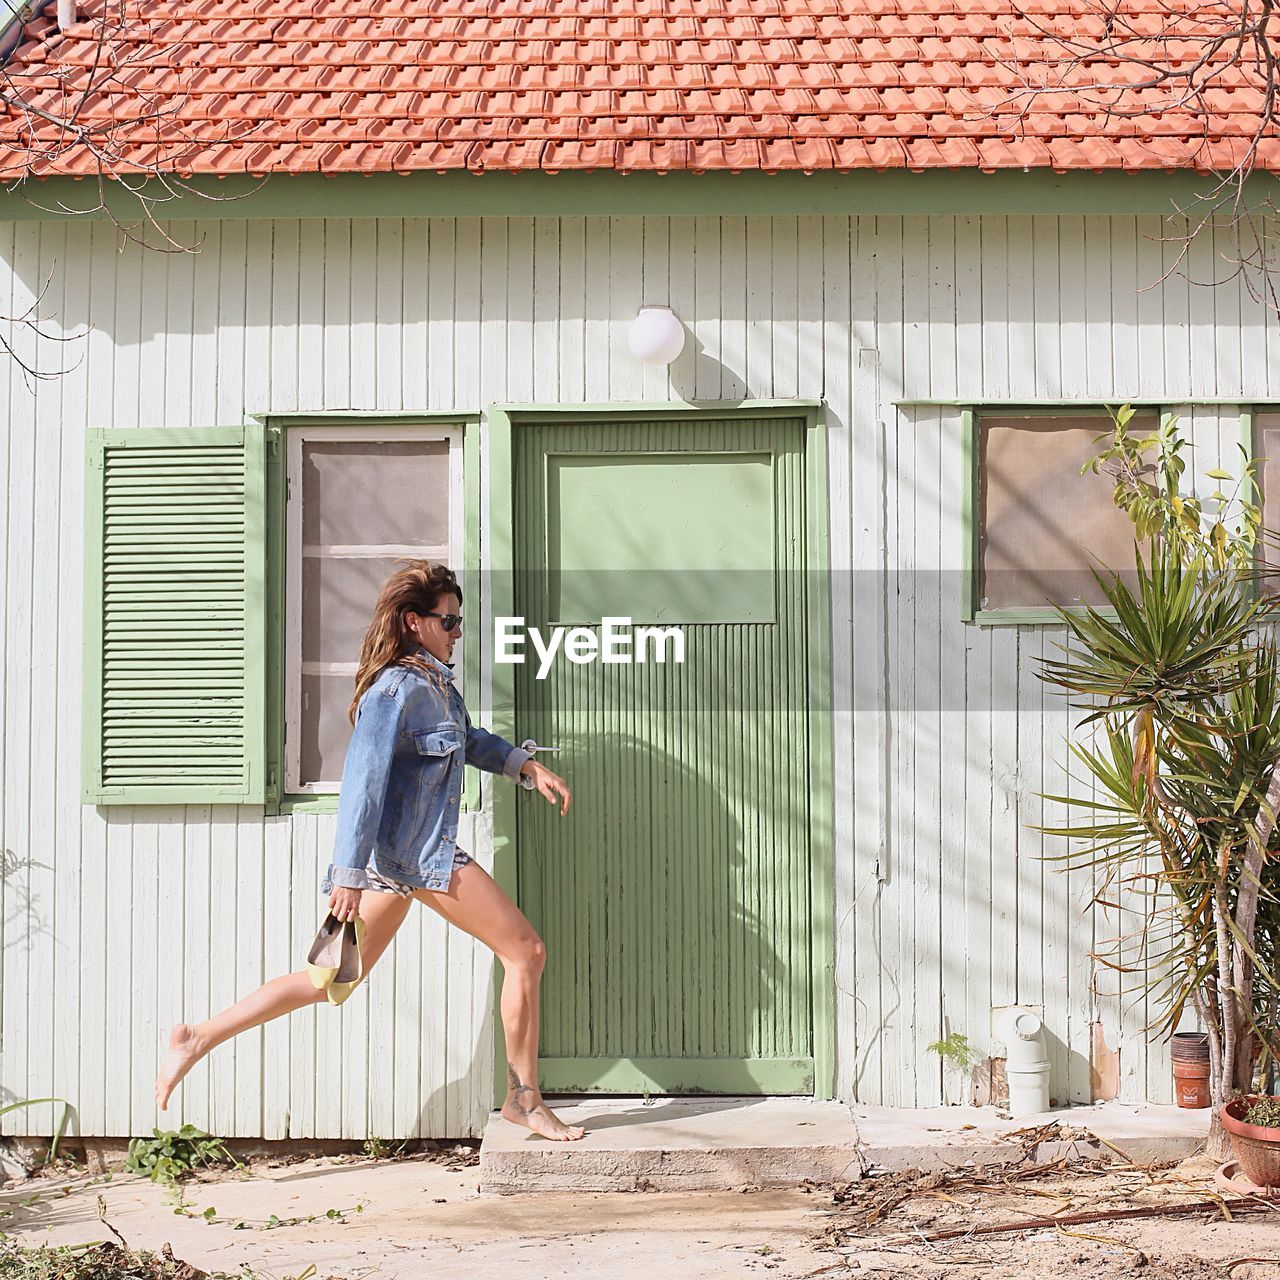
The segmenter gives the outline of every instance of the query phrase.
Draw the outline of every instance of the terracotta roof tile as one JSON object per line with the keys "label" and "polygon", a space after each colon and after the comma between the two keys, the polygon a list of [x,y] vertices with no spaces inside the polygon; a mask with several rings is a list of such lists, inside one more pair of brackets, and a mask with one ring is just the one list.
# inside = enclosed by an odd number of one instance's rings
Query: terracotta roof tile
{"label": "terracotta roof tile", "polygon": [[[523,0],[389,0],[377,9],[329,0],[152,0],[113,41],[114,70],[94,83],[102,25],[119,11],[105,0],[82,0],[83,21],[61,34],[48,13],[28,20],[5,67],[28,104],[51,111],[83,96],[82,120],[115,122],[114,146],[137,171],[154,164],[184,173],[357,172],[469,169],[765,170],[981,168],[1130,169],[1224,167],[1239,158],[1257,128],[1262,97],[1258,76],[1247,68],[1224,68],[1211,78],[1200,105],[1182,103],[1176,91],[1138,88],[1142,69],[1114,58],[1079,67],[1049,97],[1026,92],[1062,73],[1064,41],[1087,39],[1103,30],[1097,0]],[[35,147],[42,173],[93,174],[99,163],[88,149],[42,132],[35,118],[13,111],[0,119],[0,179],[19,175]],[[1189,5],[1177,39],[1165,39],[1169,8],[1159,0],[1107,0],[1111,19],[1164,58],[1192,60],[1205,50],[1189,23],[1213,20],[1214,8]],[[1265,167],[1280,168],[1280,140],[1266,140],[1257,154]]]}

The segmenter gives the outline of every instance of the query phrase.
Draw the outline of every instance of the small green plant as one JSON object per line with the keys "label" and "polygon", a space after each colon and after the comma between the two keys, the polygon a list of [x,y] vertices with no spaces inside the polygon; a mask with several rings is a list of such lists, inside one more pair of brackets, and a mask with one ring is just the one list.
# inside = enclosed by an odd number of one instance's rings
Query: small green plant
{"label": "small green plant", "polygon": [[247,1219],[240,1217],[227,1217],[219,1214],[216,1206],[210,1206],[198,1211],[192,1202],[185,1197],[180,1186],[176,1182],[172,1188],[175,1206],[173,1210],[174,1214],[213,1225],[229,1226],[234,1230],[273,1230],[277,1228],[304,1225],[326,1220],[345,1224],[348,1219],[347,1215],[364,1213],[365,1201],[357,1201],[354,1205],[341,1208],[331,1207],[322,1212],[286,1217],[273,1213],[264,1219]]}
{"label": "small green plant", "polygon": [[406,1141],[395,1143],[377,1136],[370,1136],[363,1141],[362,1152],[365,1157],[372,1159],[394,1159],[405,1155]]}
{"label": "small green plant", "polygon": [[58,1146],[66,1131],[70,1116],[70,1105],[65,1099],[54,1097],[32,1099],[22,1099],[0,1107],[0,1118],[17,1110],[48,1104],[62,1103],[63,1109],[62,1116],[57,1129],[52,1138],[45,1160],[46,1165],[58,1160]]}
{"label": "small green plant", "polygon": [[135,1138],[130,1142],[125,1166],[128,1171],[145,1176],[158,1183],[171,1183],[192,1173],[196,1168],[214,1164],[228,1163],[237,1168],[242,1167],[230,1154],[222,1140],[212,1136],[193,1125],[187,1124],[177,1131],[153,1130],[153,1138]]}
{"label": "small green plant", "polygon": [[979,1056],[973,1048],[965,1035],[953,1031],[943,1039],[933,1042],[926,1047],[929,1052],[937,1053],[943,1061],[957,1070],[963,1071],[969,1069],[979,1061]]}
{"label": "small green plant", "polygon": [[1280,1129],[1280,1098],[1274,1097],[1265,1097],[1258,1099],[1249,1106],[1244,1115],[1244,1123],[1263,1127]]}
{"label": "small green plant", "polygon": [[336,1221],[346,1224],[348,1213],[359,1214],[363,1212],[365,1202],[361,1201],[348,1208],[330,1208],[321,1213],[282,1218],[273,1213],[261,1226],[261,1230],[270,1230],[278,1228],[315,1223],[322,1220]]}

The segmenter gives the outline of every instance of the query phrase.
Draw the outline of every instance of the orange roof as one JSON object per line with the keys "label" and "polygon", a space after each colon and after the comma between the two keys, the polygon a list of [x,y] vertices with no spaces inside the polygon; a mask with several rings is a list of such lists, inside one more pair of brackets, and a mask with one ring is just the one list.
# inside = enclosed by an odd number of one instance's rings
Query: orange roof
{"label": "orange roof", "polygon": [[[92,148],[34,113],[63,114],[74,101],[83,123],[117,120],[118,172],[158,165],[179,173],[364,172],[431,170],[803,170],[1004,168],[1103,169],[1224,168],[1234,162],[1257,126],[1260,94],[1247,72],[1225,67],[1197,108],[1178,105],[1176,90],[1117,90],[1112,98],[1128,115],[1107,114],[1099,84],[1136,75],[1120,61],[1076,72],[1072,92],[1027,100],[1018,91],[1061,68],[1065,50],[1052,33],[1087,37],[1101,29],[1095,0],[757,0],[387,0],[375,6],[340,0],[159,0],[129,7],[130,21],[105,48],[115,67],[107,77],[99,41],[103,13],[118,13],[118,0],[82,0],[83,18],[65,34],[57,31],[52,6],[28,24],[5,69],[30,110],[0,119],[0,178],[23,173],[90,175],[102,167]],[[1179,0],[1118,0],[1122,25],[1153,40]],[[1261,166],[1280,170],[1280,141],[1267,140],[1260,149]],[[1189,39],[1163,56],[1191,58],[1203,48]],[[1223,11],[1205,0],[1204,22],[1220,21]]]}

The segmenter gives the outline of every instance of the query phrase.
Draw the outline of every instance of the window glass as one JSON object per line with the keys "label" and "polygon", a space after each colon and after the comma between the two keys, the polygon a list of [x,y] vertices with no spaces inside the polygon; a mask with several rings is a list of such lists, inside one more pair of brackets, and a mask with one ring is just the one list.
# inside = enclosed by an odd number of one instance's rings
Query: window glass
{"label": "window glass", "polygon": [[349,663],[356,660],[382,582],[399,567],[398,557],[310,555],[304,554],[302,565],[302,646],[304,662]]}
{"label": "window glass", "polygon": [[302,428],[289,433],[287,537],[285,788],[288,793],[336,791],[351,730],[347,716],[360,649],[380,585],[406,557],[454,563],[459,541],[460,441],[455,434],[427,428]]}
{"label": "window glass", "polygon": [[448,540],[448,441],[350,441],[312,440],[303,445],[303,539],[307,544],[445,544]]}
{"label": "window glass", "polygon": [[353,674],[323,675],[304,673],[301,680],[302,712],[300,719],[300,778],[313,784],[329,779],[340,779],[351,728],[347,713],[353,691]]}
{"label": "window glass", "polygon": [[[1112,502],[1113,480],[1107,475],[1080,474],[1083,466],[1099,449],[1098,437],[1109,429],[1111,419],[1101,415],[1030,417],[982,415],[978,423],[978,608],[988,610],[1106,602],[1090,571],[1097,566],[1124,572],[1133,566],[1134,531],[1131,519]],[[1158,426],[1155,413],[1135,415],[1128,429],[1135,434],[1150,432]]]}

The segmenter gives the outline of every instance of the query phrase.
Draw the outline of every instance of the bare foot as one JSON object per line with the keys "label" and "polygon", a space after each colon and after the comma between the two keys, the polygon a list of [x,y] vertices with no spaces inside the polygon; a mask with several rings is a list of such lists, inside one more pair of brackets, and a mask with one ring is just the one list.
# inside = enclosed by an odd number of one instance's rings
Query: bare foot
{"label": "bare foot", "polygon": [[189,1024],[180,1023],[175,1025],[170,1034],[168,1051],[165,1056],[155,1083],[155,1094],[160,1110],[166,1109],[172,1091],[205,1052],[198,1044],[194,1027]]}
{"label": "bare foot", "polygon": [[540,1136],[553,1141],[577,1141],[585,1135],[584,1127],[566,1125],[540,1099],[532,1105],[526,1101],[528,1094],[521,1094],[507,1100],[501,1110],[501,1115],[510,1122],[529,1129]]}

